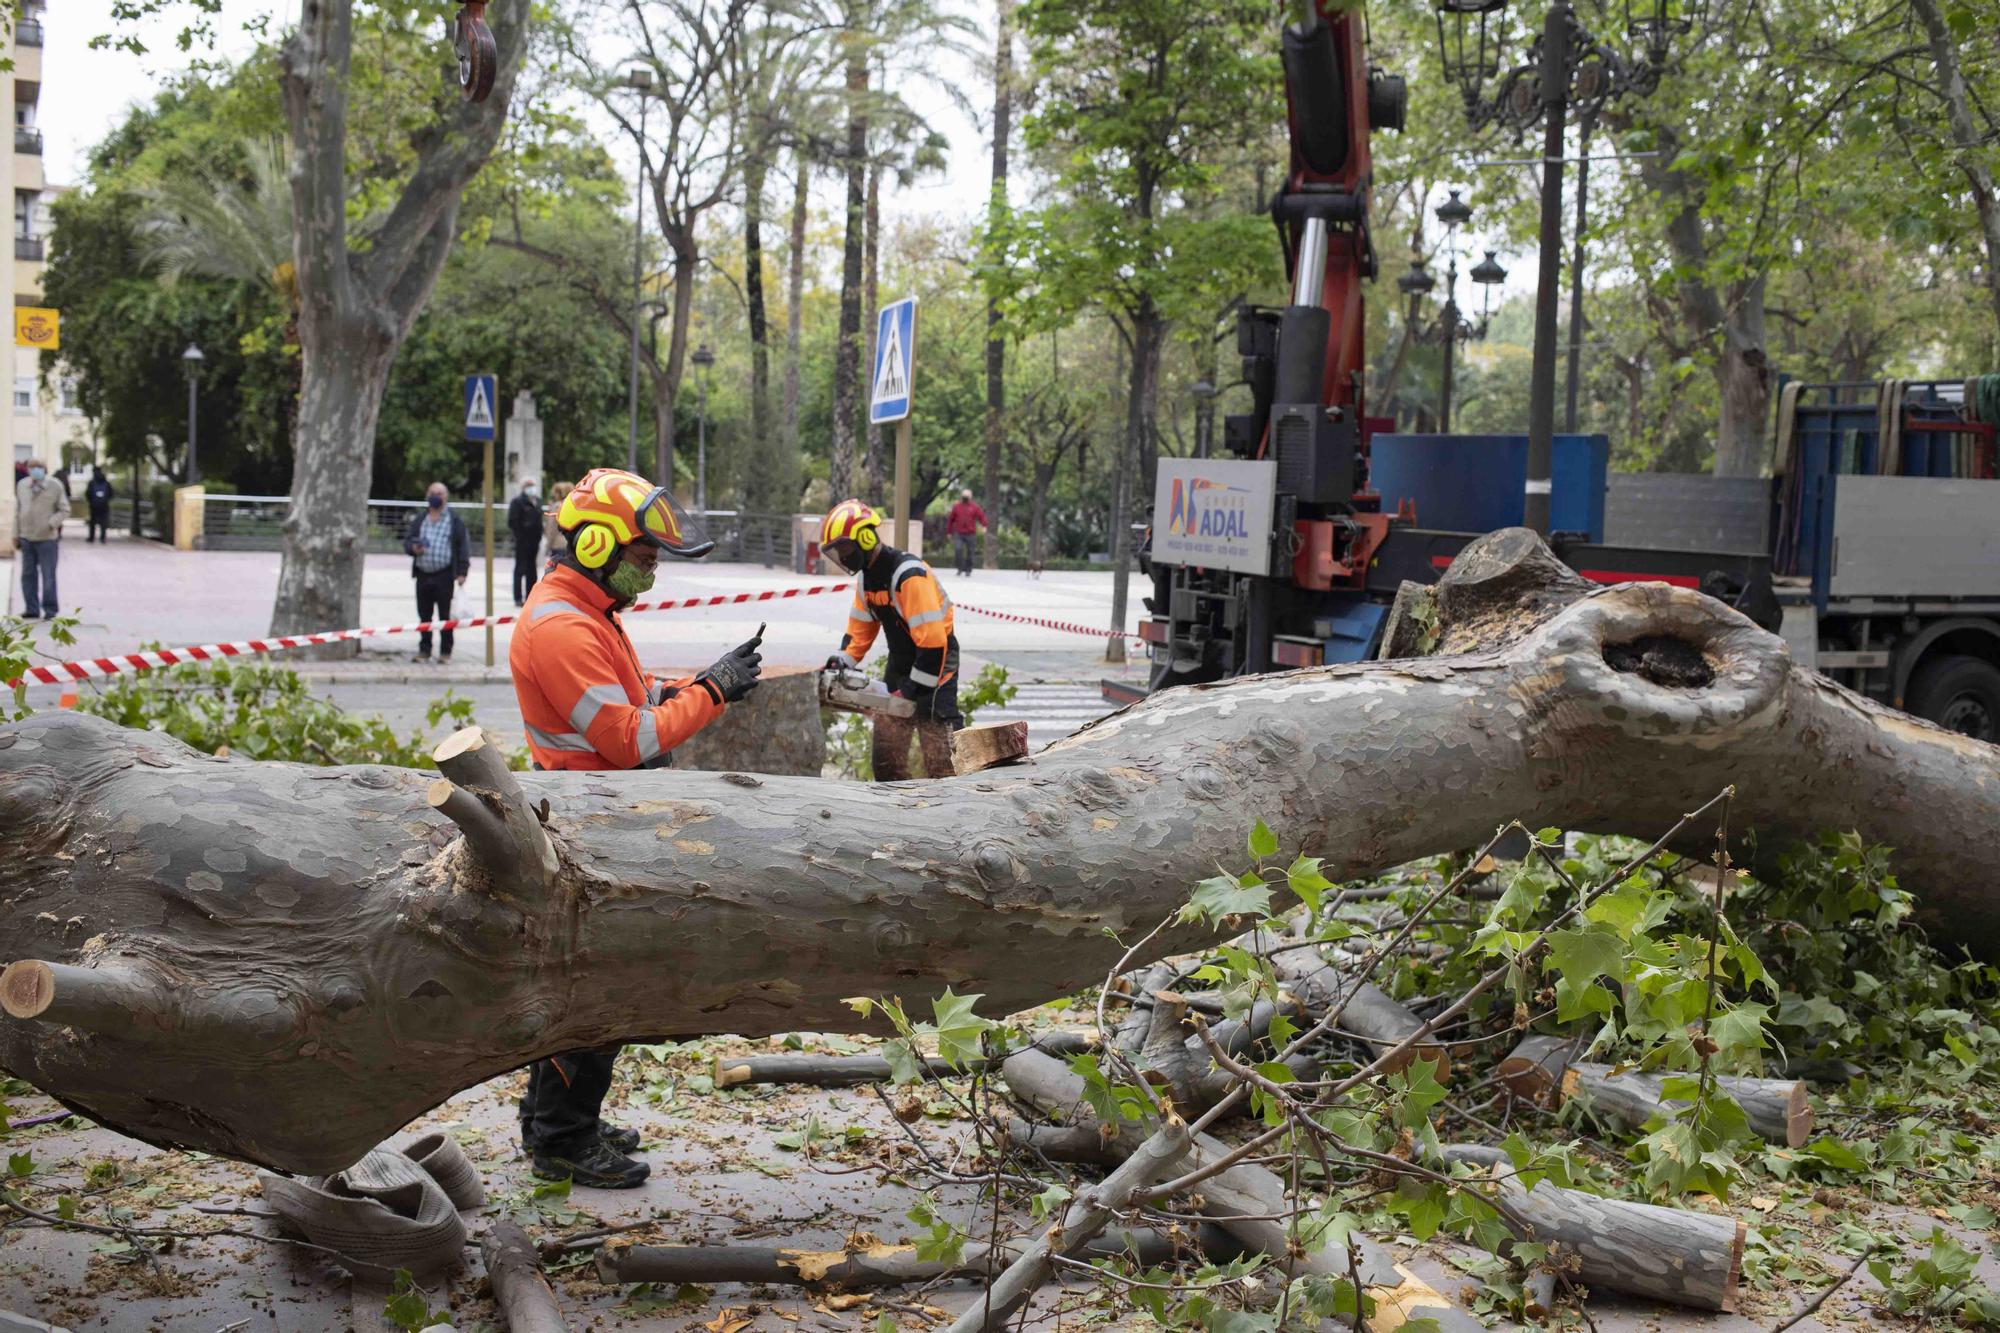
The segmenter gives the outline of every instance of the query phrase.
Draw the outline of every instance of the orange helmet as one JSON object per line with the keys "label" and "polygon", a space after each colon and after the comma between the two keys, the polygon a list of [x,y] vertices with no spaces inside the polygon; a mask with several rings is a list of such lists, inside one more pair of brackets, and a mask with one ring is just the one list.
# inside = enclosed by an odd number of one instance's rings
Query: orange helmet
{"label": "orange helmet", "polygon": [[585,570],[603,570],[617,550],[641,540],[685,558],[700,558],[714,549],[715,542],[704,539],[664,486],[658,487],[634,473],[618,468],[596,468],[587,473],[563,500],[557,514],[557,525],[569,538],[571,555]]}
{"label": "orange helmet", "polygon": [[857,499],[847,499],[830,509],[823,523],[820,545],[823,551],[837,541],[850,540],[865,553],[873,551],[880,543],[880,516],[865,503]]}

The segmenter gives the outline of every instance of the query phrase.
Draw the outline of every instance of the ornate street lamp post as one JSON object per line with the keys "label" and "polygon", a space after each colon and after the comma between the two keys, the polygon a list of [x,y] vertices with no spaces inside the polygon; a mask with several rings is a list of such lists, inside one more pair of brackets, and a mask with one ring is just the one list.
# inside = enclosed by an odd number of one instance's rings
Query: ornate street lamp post
{"label": "ornate street lamp post", "polygon": [[[1555,414],[1555,377],[1565,126],[1572,108],[1580,111],[1587,125],[1610,98],[1630,93],[1646,95],[1659,85],[1673,37],[1691,30],[1700,19],[1706,0],[1621,0],[1627,37],[1643,49],[1629,64],[1581,23],[1570,0],[1556,0],[1548,6],[1541,34],[1528,51],[1525,63],[1501,75],[1490,100],[1482,86],[1498,72],[1504,35],[1496,31],[1507,0],[1436,0],[1441,58],[1448,78],[1458,84],[1473,125],[1501,121],[1524,133],[1539,123],[1544,131],[1538,278],[1530,394],[1529,441],[1524,503],[1526,526],[1548,535]],[[1581,324],[1573,317],[1572,344],[1580,342]],[[1573,398],[1576,371],[1571,369]]]}
{"label": "ornate street lamp post", "polygon": [[1425,345],[1442,344],[1444,350],[1440,392],[1439,432],[1449,434],[1451,427],[1456,349],[1459,343],[1484,339],[1490,319],[1490,296],[1492,287],[1506,280],[1506,272],[1490,250],[1469,275],[1487,291],[1482,297],[1480,320],[1476,325],[1464,317],[1456,303],[1456,283],[1458,275],[1457,230],[1472,218],[1472,210],[1460,197],[1460,190],[1451,190],[1449,199],[1435,210],[1435,215],[1446,225],[1448,261],[1445,304],[1435,320],[1426,322],[1420,315],[1421,298],[1435,288],[1435,279],[1417,259],[1398,281],[1398,287],[1410,300],[1409,320],[1413,338]]}

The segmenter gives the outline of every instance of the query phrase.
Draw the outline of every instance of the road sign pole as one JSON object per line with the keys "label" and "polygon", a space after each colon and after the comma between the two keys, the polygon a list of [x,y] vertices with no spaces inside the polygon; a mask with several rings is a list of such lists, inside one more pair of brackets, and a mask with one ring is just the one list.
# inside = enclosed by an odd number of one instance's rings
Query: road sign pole
{"label": "road sign pole", "polygon": [[900,549],[908,549],[908,540],[912,435],[910,415],[906,414],[898,421],[896,429],[894,474],[895,545]]}
{"label": "road sign pole", "polygon": [[495,442],[490,434],[484,443],[482,496],[484,505],[485,578],[486,582],[485,599],[485,664],[489,669],[495,665],[495,630],[492,618],[495,612],[494,595],[494,516],[493,509],[494,491],[493,472],[495,465]]}

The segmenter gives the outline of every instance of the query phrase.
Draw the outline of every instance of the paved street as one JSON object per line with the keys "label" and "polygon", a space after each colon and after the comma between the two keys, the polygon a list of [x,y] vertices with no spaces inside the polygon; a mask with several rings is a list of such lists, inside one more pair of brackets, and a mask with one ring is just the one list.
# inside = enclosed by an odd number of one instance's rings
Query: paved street
{"label": "paved street", "polygon": [[[179,552],[158,543],[120,539],[99,546],[65,538],[59,572],[62,607],[82,613],[76,648],[60,651],[55,660],[132,651],[150,643],[174,648],[264,636],[280,567],[275,552]],[[979,609],[1087,625],[1107,624],[1111,589],[1109,573],[1049,573],[1036,580],[1019,571],[997,571],[962,579],[948,572],[941,577],[958,610],[956,624],[968,678],[989,661],[1004,664],[1021,693],[1008,708],[983,712],[981,721],[1026,720],[1037,747],[1110,710],[1097,693],[1099,679],[1143,680],[1144,656],[1118,667],[1103,662],[1101,639],[984,615]],[[382,715],[400,727],[421,726],[427,704],[447,687],[473,700],[480,723],[511,733],[521,725],[506,672],[510,625],[495,630],[495,668],[484,667],[485,630],[463,633],[450,666],[414,663],[414,635],[366,640],[358,661],[330,665],[293,658],[325,694],[351,710]],[[700,668],[766,624],[765,653],[771,665],[814,666],[838,646],[849,598],[844,592],[774,602],[630,616],[627,623],[647,665],[663,669]],[[723,595],[834,583],[755,565],[698,563],[665,565],[653,595],[657,599]],[[370,556],[364,577],[361,620],[368,626],[415,620],[408,560],[398,556]],[[454,612],[478,615],[484,608],[483,568],[477,564]],[[5,565],[10,611],[21,606],[17,566]],[[512,562],[495,563],[498,579],[508,579]],[[499,611],[512,610],[503,581]]]}

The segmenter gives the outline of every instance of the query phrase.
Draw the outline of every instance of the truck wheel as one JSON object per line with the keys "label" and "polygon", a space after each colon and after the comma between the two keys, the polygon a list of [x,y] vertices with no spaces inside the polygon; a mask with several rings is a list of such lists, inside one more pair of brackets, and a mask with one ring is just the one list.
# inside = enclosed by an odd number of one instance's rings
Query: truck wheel
{"label": "truck wheel", "polygon": [[1990,743],[2000,739],[2000,668],[1981,658],[1965,655],[1948,655],[1924,663],[1915,671],[1906,694],[1907,711],[1949,729]]}

